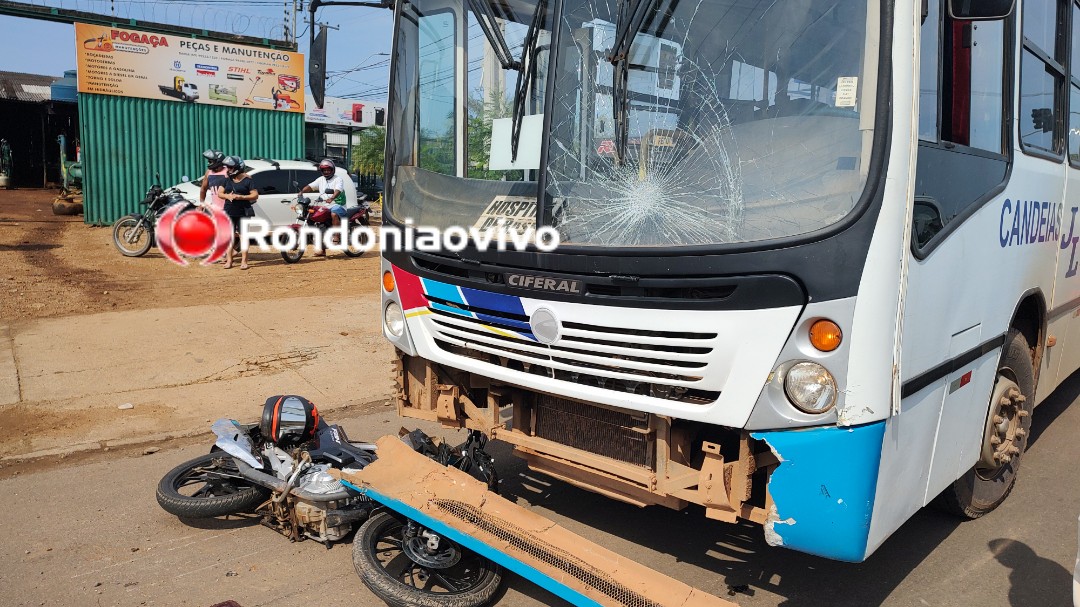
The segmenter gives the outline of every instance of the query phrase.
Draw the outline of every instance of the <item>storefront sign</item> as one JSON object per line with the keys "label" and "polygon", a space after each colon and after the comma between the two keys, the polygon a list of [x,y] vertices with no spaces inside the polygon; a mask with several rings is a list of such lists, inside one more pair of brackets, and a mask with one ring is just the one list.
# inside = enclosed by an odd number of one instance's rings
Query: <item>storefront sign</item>
{"label": "storefront sign", "polygon": [[308,94],[305,116],[305,122],[309,123],[333,125],[360,128],[385,125],[385,103],[330,97],[326,97],[322,108],[317,107],[312,97]]}
{"label": "storefront sign", "polygon": [[78,64],[78,91],[88,93],[297,112],[304,112],[304,59],[300,53],[207,40],[199,40],[167,34],[153,34],[125,28],[75,23]]}

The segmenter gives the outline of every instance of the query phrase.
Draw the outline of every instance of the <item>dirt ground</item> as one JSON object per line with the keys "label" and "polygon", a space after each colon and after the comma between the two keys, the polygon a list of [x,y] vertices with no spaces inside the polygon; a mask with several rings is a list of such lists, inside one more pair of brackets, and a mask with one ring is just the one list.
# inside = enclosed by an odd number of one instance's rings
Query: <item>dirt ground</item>
{"label": "dirt ground", "polygon": [[331,252],[328,258],[306,257],[296,264],[286,264],[277,253],[251,253],[250,270],[193,264],[183,267],[170,262],[154,249],[141,258],[123,257],[111,243],[111,228],[84,225],[81,218],[52,214],[53,190],[0,190],[0,425],[6,431],[0,441],[0,457],[6,469],[21,458],[31,460],[130,448],[148,442],[169,441],[205,432],[211,418],[255,415],[244,403],[259,402],[270,394],[300,393],[313,399],[328,410],[356,411],[384,406],[391,387],[390,350],[378,321],[378,254],[372,251],[357,259]]}
{"label": "dirt ground", "polygon": [[[84,225],[81,217],[54,216],[50,207],[56,191],[27,189],[23,190],[0,190],[0,319],[6,322],[108,311],[147,309],[282,297],[356,295],[377,291],[376,269],[371,280],[361,280],[352,270],[343,276],[342,269],[355,270],[360,261],[333,254],[324,259],[305,257],[299,264],[286,264],[277,253],[252,253],[250,270],[225,269],[220,265],[209,267],[181,267],[167,261],[156,248],[139,258],[123,257],[112,244],[110,228]],[[373,252],[363,258],[370,265]]]}

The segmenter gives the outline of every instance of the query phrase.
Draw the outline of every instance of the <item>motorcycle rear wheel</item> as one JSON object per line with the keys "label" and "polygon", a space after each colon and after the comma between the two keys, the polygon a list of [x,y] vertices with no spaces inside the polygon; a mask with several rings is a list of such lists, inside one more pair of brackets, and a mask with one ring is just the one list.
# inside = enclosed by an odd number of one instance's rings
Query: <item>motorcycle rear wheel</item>
{"label": "motorcycle rear wheel", "polygon": [[178,466],[166,474],[159,483],[156,495],[159,505],[170,514],[188,518],[210,518],[254,510],[258,506],[269,498],[270,492],[266,488],[256,485],[241,477],[231,455],[218,451],[193,459]]}
{"label": "motorcycle rear wheel", "polygon": [[285,262],[291,264],[300,261],[304,254],[304,249],[296,247],[288,250],[283,250],[280,252],[281,256]]}
{"label": "motorcycle rear wheel", "polygon": [[[366,251],[368,249],[362,248],[354,248],[352,245],[352,238],[350,234],[349,240],[349,244],[343,251],[346,256],[354,258],[362,256]],[[367,234],[361,234],[358,244],[363,245],[367,244],[369,237]]]}
{"label": "motorcycle rear wheel", "polygon": [[153,235],[143,219],[129,216],[121,218],[114,223],[112,232],[114,245],[124,256],[135,257],[144,255],[153,246]]}
{"label": "motorcycle rear wheel", "polygon": [[445,546],[460,553],[459,559],[452,566],[441,568],[425,567],[409,558],[403,549],[405,523],[398,515],[384,511],[370,517],[356,533],[353,550],[354,567],[364,584],[379,598],[392,607],[479,607],[490,602],[502,582],[501,568],[486,558],[442,538]]}

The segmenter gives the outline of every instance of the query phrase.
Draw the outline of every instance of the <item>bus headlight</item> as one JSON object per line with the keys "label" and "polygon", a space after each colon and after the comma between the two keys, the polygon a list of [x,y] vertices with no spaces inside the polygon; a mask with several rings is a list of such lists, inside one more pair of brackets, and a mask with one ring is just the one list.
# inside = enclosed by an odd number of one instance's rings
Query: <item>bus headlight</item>
{"label": "bus headlight", "polygon": [[403,334],[405,322],[404,316],[401,307],[394,301],[390,301],[384,309],[384,323],[389,333],[395,337],[399,337]]}
{"label": "bus headlight", "polygon": [[784,388],[787,397],[795,407],[807,413],[815,414],[827,412],[835,405],[837,390],[835,379],[827,369],[815,362],[799,362],[790,367],[785,375]]}

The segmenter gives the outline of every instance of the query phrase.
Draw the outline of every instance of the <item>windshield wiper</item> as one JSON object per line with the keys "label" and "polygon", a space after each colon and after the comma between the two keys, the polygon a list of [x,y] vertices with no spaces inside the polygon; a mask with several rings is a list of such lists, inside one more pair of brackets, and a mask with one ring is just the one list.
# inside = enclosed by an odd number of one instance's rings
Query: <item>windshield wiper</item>
{"label": "windshield wiper", "polygon": [[615,162],[621,164],[625,162],[626,148],[628,144],[628,112],[629,108],[628,87],[629,56],[633,42],[655,0],[628,0],[619,4],[614,42],[607,60],[613,65],[612,96],[612,108],[615,127]]}
{"label": "windshield wiper", "polygon": [[524,115],[526,97],[536,78],[539,33],[543,23],[546,4],[546,0],[539,0],[528,30],[524,39],[521,59],[522,69],[518,79],[513,104],[511,140],[512,163],[517,160],[521,128]]}
{"label": "windshield wiper", "polygon": [[519,72],[513,105],[511,140],[512,162],[516,162],[517,157],[526,96],[536,78],[536,57],[538,50],[536,45],[543,22],[546,0],[539,0],[530,25],[523,42],[521,59],[513,59],[511,52],[487,0],[468,0],[469,6],[476,18],[477,22],[493,50],[503,70],[514,70]]}
{"label": "windshield wiper", "polygon": [[521,70],[521,63],[513,58],[510,50],[488,2],[484,0],[468,0],[469,6],[476,18],[477,22],[492,48],[503,69]]}

